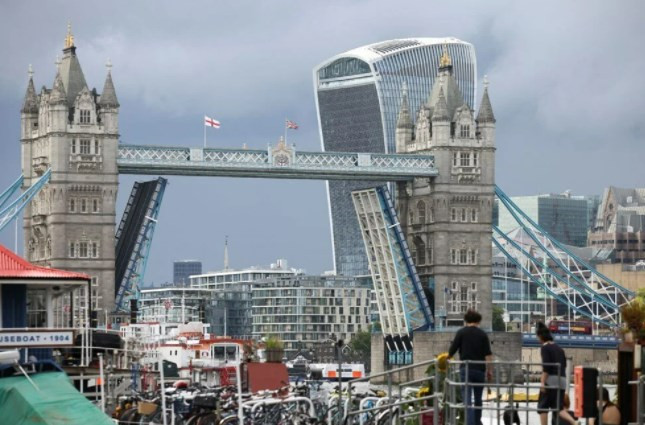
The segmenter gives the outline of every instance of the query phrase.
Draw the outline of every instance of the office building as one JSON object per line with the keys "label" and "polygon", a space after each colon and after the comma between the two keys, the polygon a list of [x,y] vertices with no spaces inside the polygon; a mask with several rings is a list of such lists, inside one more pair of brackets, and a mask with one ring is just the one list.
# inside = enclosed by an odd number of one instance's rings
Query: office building
{"label": "office building", "polygon": [[192,275],[198,275],[202,273],[202,265],[201,261],[193,260],[182,260],[173,262],[173,283],[176,285],[184,286],[190,283],[189,277]]}
{"label": "office building", "polygon": [[[467,105],[472,109],[476,95],[476,63],[473,45],[454,38],[411,38],[381,42],[357,48],[330,58],[315,68],[313,77],[322,148],[327,151],[394,153],[396,125],[403,85],[407,85],[408,96],[411,110],[417,110],[427,99],[436,77],[442,52],[445,48],[453,59],[454,77]],[[350,191],[375,186],[374,182],[329,181],[327,185],[334,254],[334,266],[338,275],[363,276],[369,274],[367,258],[350,195]]]}
{"label": "office building", "polygon": [[508,329],[512,330],[529,332],[532,325],[538,320],[544,321],[547,300],[545,291],[534,284],[527,278],[523,276],[519,268],[498,250],[494,249],[492,264],[493,275],[492,280],[492,299],[493,305],[501,308],[506,314]]}
{"label": "office building", "polygon": [[190,275],[189,286],[178,284],[142,290],[139,305],[138,320],[142,322],[183,323],[194,321],[201,321],[210,325],[209,331],[216,335],[247,339],[252,337],[252,289],[255,282],[275,279],[279,277],[297,275],[302,271],[287,268],[287,261],[282,259],[267,267],[251,267],[240,270],[228,269],[200,274]]}
{"label": "office building", "polygon": [[207,311],[211,300],[215,295],[215,291],[210,289],[173,286],[159,288],[145,289],[141,290],[139,301],[138,322],[158,322],[163,324],[172,323],[181,323],[201,321],[204,322],[209,322],[209,315]]}
{"label": "office building", "polygon": [[282,339],[287,357],[292,353],[301,349],[312,349],[321,341],[329,340],[331,334],[349,343],[355,332],[369,331],[371,308],[371,285],[365,280],[359,280],[350,277],[332,276],[315,276],[296,275],[280,277],[253,284],[253,337],[258,340],[273,335]]}
{"label": "office building", "polygon": [[[587,245],[587,235],[590,217],[595,206],[593,197],[574,196],[566,192],[562,194],[547,194],[531,196],[523,196],[511,197],[512,201],[535,222],[554,238],[560,242],[568,245],[582,247]],[[508,233],[519,226],[514,218],[503,205],[498,203],[498,226],[502,232]]]}
{"label": "office building", "polygon": [[597,260],[606,260],[607,262],[633,264],[645,260],[645,188],[632,188],[628,189],[609,187],[604,192],[597,213],[595,223],[589,234],[589,246],[600,251]]}

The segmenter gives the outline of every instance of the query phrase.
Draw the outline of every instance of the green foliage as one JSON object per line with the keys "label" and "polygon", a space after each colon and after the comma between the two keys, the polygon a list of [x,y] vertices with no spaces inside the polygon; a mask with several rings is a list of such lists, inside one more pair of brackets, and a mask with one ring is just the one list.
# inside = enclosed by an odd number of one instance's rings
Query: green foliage
{"label": "green foliage", "polygon": [[371,333],[367,331],[360,331],[355,333],[348,345],[357,356],[362,359],[370,359],[371,355]]}
{"label": "green foliage", "polygon": [[624,305],[621,309],[621,314],[624,325],[628,331],[633,331],[637,338],[641,339],[645,339],[645,299],[641,298],[640,294],[628,304]]}
{"label": "green foliage", "polygon": [[266,349],[269,350],[283,350],[284,348],[284,344],[282,340],[278,337],[274,335],[270,335],[270,336],[266,338],[265,343]]}
{"label": "green foliage", "polygon": [[278,337],[274,335],[269,335],[265,340],[266,356],[267,362],[273,362],[277,363],[281,362],[284,354],[284,344],[282,340]]}
{"label": "green foliage", "polygon": [[505,324],[503,318],[504,310],[500,307],[495,305],[493,306],[492,317],[492,325],[493,331],[505,331],[506,329]]}

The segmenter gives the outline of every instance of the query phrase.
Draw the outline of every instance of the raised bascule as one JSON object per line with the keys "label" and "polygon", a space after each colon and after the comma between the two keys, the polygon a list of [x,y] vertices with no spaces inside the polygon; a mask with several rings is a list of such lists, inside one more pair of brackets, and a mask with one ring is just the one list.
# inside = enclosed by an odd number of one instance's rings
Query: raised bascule
{"label": "raised bascule", "polygon": [[[618,308],[634,295],[600,274],[546,234],[518,209],[514,209],[525,235],[519,238],[497,231],[491,244],[493,202],[497,195],[502,205],[513,209],[510,200],[494,183],[495,119],[486,86],[477,115],[465,101],[455,82],[448,52],[441,57],[438,78],[424,104],[416,111],[410,111],[404,86],[396,132],[396,154],[370,153],[301,152],[281,140],[264,150],[199,148],[120,144],[118,123],[119,107],[109,65],[102,93],[89,89],[76,54],[73,36],[68,28],[62,60],[58,62],[53,86],[36,93],[31,70],[21,114],[22,177],[0,196],[2,226],[24,210],[23,222],[26,257],[35,264],[83,272],[92,276],[91,305],[100,323],[110,312],[127,310],[128,302],[142,278],[166,183],[165,178],[136,184],[120,225],[116,230],[116,199],[119,174],[211,176],[396,182],[395,200],[384,187],[354,192],[352,198],[358,216],[375,287],[384,336],[390,352],[406,354],[412,351],[414,332],[449,327],[460,323],[464,310],[477,307],[484,315],[484,326],[491,326],[491,263],[493,244],[515,262],[532,282],[575,311],[606,327],[618,326]],[[24,192],[15,202],[8,204],[11,195],[21,184]],[[525,248],[529,238],[533,247]]]}

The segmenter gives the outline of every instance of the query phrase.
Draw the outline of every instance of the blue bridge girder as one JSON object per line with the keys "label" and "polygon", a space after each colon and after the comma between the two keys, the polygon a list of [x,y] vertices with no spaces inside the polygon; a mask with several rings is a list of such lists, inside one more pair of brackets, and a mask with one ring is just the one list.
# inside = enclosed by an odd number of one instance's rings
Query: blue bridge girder
{"label": "blue bridge girder", "polygon": [[416,177],[433,177],[439,175],[432,155],[422,155],[366,153],[320,152],[300,152],[284,144],[264,150],[178,147],[121,144],[118,149],[117,162],[120,174],[152,175],[180,175],[299,179],[336,180],[401,181],[411,180]]}
{"label": "blue bridge girder", "polygon": [[[577,348],[600,349],[616,349],[621,340],[617,336],[593,335],[580,335],[554,334],[554,339],[562,348]],[[538,339],[536,335],[532,333],[524,333],[522,336],[523,347],[541,347],[542,343]]]}

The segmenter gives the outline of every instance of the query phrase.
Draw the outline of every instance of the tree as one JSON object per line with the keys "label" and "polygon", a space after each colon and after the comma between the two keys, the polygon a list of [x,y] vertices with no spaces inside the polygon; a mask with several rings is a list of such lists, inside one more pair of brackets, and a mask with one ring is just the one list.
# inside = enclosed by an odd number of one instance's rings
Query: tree
{"label": "tree", "polygon": [[279,337],[274,335],[270,335],[269,337],[265,339],[265,345],[267,362],[282,362],[282,358],[284,354],[284,343]]}
{"label": "tree", "polygon": [[492,325],[493,331],[505,331],[506,329],[505,323],[503,319],[504,311],[501,307],[494,305],[492,313]]}
{"label": "tree", "polygon": [[370,363],[371,355],[371,333],[367,331],[360,331],[355,333],[348,345],[349,345],[356,358],[360,359],[366,366]]}

